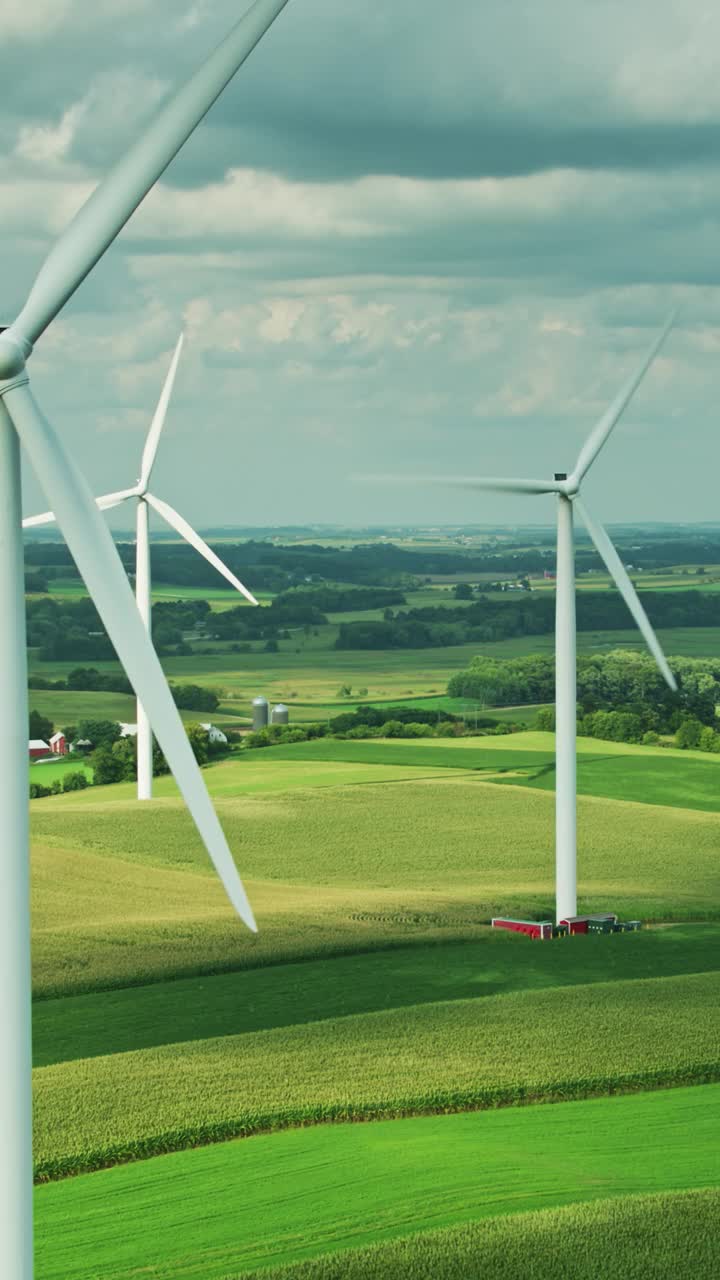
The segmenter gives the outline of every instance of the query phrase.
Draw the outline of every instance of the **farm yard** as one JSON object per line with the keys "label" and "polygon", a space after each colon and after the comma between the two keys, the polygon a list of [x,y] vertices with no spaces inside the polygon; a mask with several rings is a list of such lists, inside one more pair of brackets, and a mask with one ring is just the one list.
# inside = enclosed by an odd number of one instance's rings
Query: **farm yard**
{"label": "farm yard", "polygon": [[691,1236],[700,1262],[713,1258],[717,1187],[718,975],[720,964],[717,756],[580,739],[579,819],[580,910],[611,908],[649,922],[637,934],[537,942],[497,933],[487,926],[496,911],[542,915],[552,907],[552,734],[532,732],[477,739],[355,742],[324,740],[242,752],[203,771],[258,916],[255,938],[235,921],[170,778],[156,779],[156,801],[139,807],[128,783],[33,802],[37,1267],[46,1280],[128,1280],[139,1272],[170,1278],[397,1276],[435,1275],[460,1280],[472,1258],[517,1257],[531,1239],[540,1259],[561,1224],[586,1242],[590,1269],[613,1230],[621,1260],[641,1233],[645,1256],[680,1257]]}

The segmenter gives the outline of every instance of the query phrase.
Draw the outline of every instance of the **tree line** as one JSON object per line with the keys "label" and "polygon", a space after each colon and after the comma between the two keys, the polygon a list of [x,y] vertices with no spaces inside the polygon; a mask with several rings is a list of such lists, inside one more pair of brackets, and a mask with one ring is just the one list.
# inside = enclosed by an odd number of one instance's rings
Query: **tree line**
{"label": "tree line", "polygon": [[[339,649],[387,649],[436,647],[503,640],[523,636],[553,633],[555,621],[555,601],[551,594],[523,592],[502,599],[482,597],[462,608],[430,606],[401,611],[377,621],[360,620],[341,623],[335,647]],[[668,592],[642,592],[642,602],[655,628],[720,627],[720,593],[689,590]],[[612,590],[594,592],[584,591],[577,597],[577,627],[579,631],[632,630],[635,624],[622,598]]]}
{"label": "tree line", "polygon": [[[670,690],[650,657],[642,653],[617,650],[604,655],[579,655],[577,664],[578,730],[590,736],[614,737],[623,741],[640,741],[648,734],[673,734],[689,719],[714,730],[717,724],[716,707],[720,701],[720,659],[672,658],[670,664],[679,686],[677,694]],[[448,695],[473,699],[483,705],[512,706],[553,701],[555,696],[554,658],[542,655],[510,659],[477,656],[467,669],[453,676],[448,685]]]}

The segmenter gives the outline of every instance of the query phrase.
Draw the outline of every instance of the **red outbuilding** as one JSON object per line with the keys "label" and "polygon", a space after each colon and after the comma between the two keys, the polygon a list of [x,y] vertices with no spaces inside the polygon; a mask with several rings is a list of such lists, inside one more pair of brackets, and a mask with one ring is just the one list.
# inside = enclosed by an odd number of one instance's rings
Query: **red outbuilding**
{"label": "red outbuilding", "polygon": [[566,925],[569,935],[576,934],[587,934],[589,927],[589,918],[586,916],[571,916],[559,921],[559,925]]}
{"label": "red outbuilding", "polygon": [[551,939],[553,927],[551,921],[531,921],[499,917],[491,919],[492,928],[500,928],[521,933],[534,938]]}
{"label": "red outbuilding", "polygon": [[64,755],[68,753],[69,748],[65,736],[62,732],[58,731],[50,739],[50,749],[53,754],[60,755]]}
{"label": "red outbuilding", "polygon": [[29,752],[29,756],[31,760],[36,760],[50,755],[51,754],[49,745],[42,740],[29,740],[28,748]]}

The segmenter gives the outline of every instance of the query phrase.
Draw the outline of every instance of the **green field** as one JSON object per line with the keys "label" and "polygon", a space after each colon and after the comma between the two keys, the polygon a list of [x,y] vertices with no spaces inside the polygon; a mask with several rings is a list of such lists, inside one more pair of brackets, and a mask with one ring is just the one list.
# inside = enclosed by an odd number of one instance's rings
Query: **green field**
{"label": "green field", "polygon": [[[552,734],[520,733],[508,737],[446,740],[398,740],[342,741],[327,739],[261,749],[280,761],[296,760],[307,766],[310,761],[343,761],[349,764],[371,763],[375,759],[379,764],[426,767],[487,771],[498,781],[554,790],[554,743]],[[650,752],[624,744],[582,739],[578,756],[577,783],[579,794],[674,807],[720,811],[720,757],[659,748]],[[255,760],[261,751],[247,753]]]}
{"label": "green field", "polygon": [[406,1236],[414,1230],[449,1227],[482,1219],[610,1197],[707,1188],[717,1182],[720,1091],[716,1085],[633,1096],[459,1115],[337,1127],[319,1127],[192,1151],[38,1189],[38,1264],[41,1280],[127,1280],[140,1274],[184,1280],[190,1275],[216,1280],[337,1250]]}
{"label": "green field", "polygon": [[31,763],[29,769],[29,778],[31,783],[40,783],[48,787],[56,780],[62,781],[66,774],[73,772],[83,772],[90,782],[94,771],[84,758],[73,754],[64,757],[56,762],[44,763]]}
{"label": "green field", "polygon": [[471,942],[422,945],[311,961],[53,999],[36,1003],[34,1019],[34,1061],[39,1066],[219,1036],[240,1034],[422,1004],[573,986],[720,971],[720,928],[694,924],[644,930],[611,947],[601,939],[550,946],[517,948],[517,940],[505,933],[482,930]]}
{"label": "green field", "polygon": [[32,802],[35,1113],[37,1189],[38,1280],[225,1279],[308,1263],[297,1279],[465,1280],[522,1249],[546,1259],[558,1214],[566,1214],[586,1260],[596,1258],[603,1224],[610,1223],[613,1262],[631,1258],[630,1242],[652,1229],[672,1260],[693,1232],[698,1260],[711,1255],[710,1203],[694,1193],[717,1184],[718,978],[720,954],[717,797],[720,757],[584,740],[579,745],[579,908],[612,909],[656,923],[636,934],[538,943],[488,929],[492,913],[551,915],[553,908],[553,735],[531,732],[495,737],[344,742],[326,740],[243,753],[203,770],[260,922],[254,937],[235,920],[170,778],[156,779],[156,801],[138,806],[131,783]]}
{"label": "green field", "polygon": [[[336,628],[326,626],[317,637],[300,637],[280,642],[279,653],[234,654],[228,651],[162,659],[165,672],[175,681],[197,683],[220,690],[224,714],[249,718],[251,699],[261,693],[272,703],[280,701],[302,708],[297,719],[312,719],[348,709],[360,702],[405,703],[407,699],[445,698],[448,680],[480,653],[506,658],[536,653],[551,654],[554,650],[553,635],[530,636],[483,644],[472,644],[433,649],[386,651],[348,651],[332,649]],[[720,628],[684,628],[658,633],[666,654],[691,657],[716,656],[720,653]],[[634,632],[630,631],[580,632],[577,646],[581,653],[615,649],[644,650],[644,640]],[[32,705],[54,718],[36,698],[58,697],[57,719],[76,721],[81,713],[74,710],[74,698],[110,698],[116,695],[49,694],[34,690]],[[40,662],[31,656],[31,672],[52,679],[65,678],[77,662]],[[116,664],[98,661],[91,664],[103,671],[120,671]],[[341,698],[338,691],[348,684],[353,690],[351,698]]]}
{"label": "green field", "polygon": [[713,1277],[718,1271],[717,1217],[720,1210],[720,1194],[716,1189],[632,1196],[481,1219],[461,1227],[420,1232],[378,1245],[328,1254],[307,1262],[261,1271],[266,1280],[376,1280],[379,1276],[398,1280],[518,1280],[545,1280],[548,1274],[560,1274],[568,1280],[596,1280],[612,1266],[614,1274],[633,1280],[675,1280],[685,1274],[691,1258],[693,1275]]}
{"label": "green field", "polygon": [[[473,938],[496,913],[551,915],[553,898],[553,796],[527,784],[527,775],[547,758],[548,734],[480,739],[481,748],[467,747],[467,740],[401,742],[315,743],[250,752],[204,771],[257,911],[262,930],[254,938],[237,927],[171,778],[156,779],[156,803],[137,806],[132,783],[33,802],[36,940],[33,960],[37,994],[56,994],[250,966],[437,938]],[[580,906],[657,919],[716,919],[720,908],[717,819],[711,808],[713,758],[607,744],[605,773],[629,786],[634,761],[641,767],[631,803],[592,794],[579,798]],[[681,809],[660,803],[651,763],[688,770],[701,807]],[[315,759],[309,748],[336,748],[354,761]],[[613,757],[622,763],[612,774]]]}

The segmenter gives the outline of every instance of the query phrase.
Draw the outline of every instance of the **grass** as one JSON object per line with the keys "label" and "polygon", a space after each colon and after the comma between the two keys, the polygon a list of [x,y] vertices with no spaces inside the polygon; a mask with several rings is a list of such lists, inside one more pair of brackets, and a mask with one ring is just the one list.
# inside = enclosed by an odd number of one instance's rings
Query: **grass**
{"label": "grass", "polygon": [[[138,807],[131,783],[33,802],[34,972],[36,994],[48,996],[319,957],[334,953],[477,936],[494,913],[550,915],[553,905],[553,796],[526,786],[501,786],[446,767],[434,777],[430,762],[403,775],[400,766],[283,761],[272,764],[272,750],[207,770],[205,774],[258,916],[261,932],[253,937],[238,926],[171,779],[158,780],[158,800]],[[581,796],[579,802],[580,909],[612,909],[648,919],[712,919],[718,916],[718,821],[713,813]],[[409,744],[419,761],[427,758],[424,748]],[[331,785],[343,777],[355,779],[355,785]],[[262,789],[274,780],[288,790]]]}
{"label": "grass", "polygon": [[693,1276],[708,1277],[717,1274],[720,1263],[716,1229],[720,1203],[720,1191],[713,1189],[631,1196],[491,1218],[457,1228],[423,1232],[367,1248],[324,1255],[309,1262],[261,1271],[266,1280],[489,1280],[546,1280],[548,1274],[560,1274],[568,1280],[593,1280],[611,1274],[633,1280],[677,1280],[691,1266]]}
{"label": "grass", "polygon": [[425,945],[207,976],[35,1002],[33,1017],[34,1062],[38,1066],[189,1041],[310,1023],[315,1021],[417,1005],[580,984],[688,974],[720,970],[720,929],[716,926],[680,925],[636,933],[622,939],[575,939],[555,945],[535,946],[498,931],[483,930],[472,942]]}
{"label": "grass", "polygon": [[116,1056],[80,1059],[34,1070],[35,1162],[39,1181],[214,1141],[309,1124],[467,1110],[547,1100],[554,1101],[675,1084],[698,1083],[720,1077],[717,973],[572,986],[425,1004],[268,1030],[167,1045],[123,1054],[120,1072]]}
{"label": "grass", "polygon": [[[555,783],[554,740],[551,734],[532,732],[497,738],[342,741],[327,739],[263,749],[248,754],[253,760],[267,750],[274,761],[295,762],[306,769],[310,761],[343,761],[349,764],[372,763],[409,767],[414,761],[419,768],[484,770],[494,775],[505,773],[507,778],[495,776],[494,780],[553,791]],[[634,748],[626,744],[608,743],[595,739],[579,740],[577,784],[579,794],[629,801],[713,812],[720,810],[720,757],[660,748]]]}
{"label": "grass", "polygon": [[[414,1230],[455,1227],[481,1219],[625,1196],[705,1189],[717,1179],[718,1089],[711,1086],[540,1107],[298,1131],[182,1153],[37,1189],[37,1263],[39,1280],[129,1280],[141,1273],[159,1280],[218,1280],[310,1257],[314,1269],[319,1255],[404,1237]],[[707,1215],[685,1217],[683,1240],[697,1222],[704,1226],[699,1246],[707,1252]],[[352,1261],[355,1276],[396,1275],[392,1270],[375,1272]],[[556,1242],[546,1235],[545,1253]],[[619,1203],[614,1216],[625,1220]]]}
{"label": "grass", "polygon": [[85,759],[74,754],[66,756],[55,762],[39,764],[31,763],[29,769],[29,778],[31,783],[40,783],[48,787],[56,780],[62,781],[66,774],[73,772],[83,772],[91,783],[93,775],[92,769]]}

